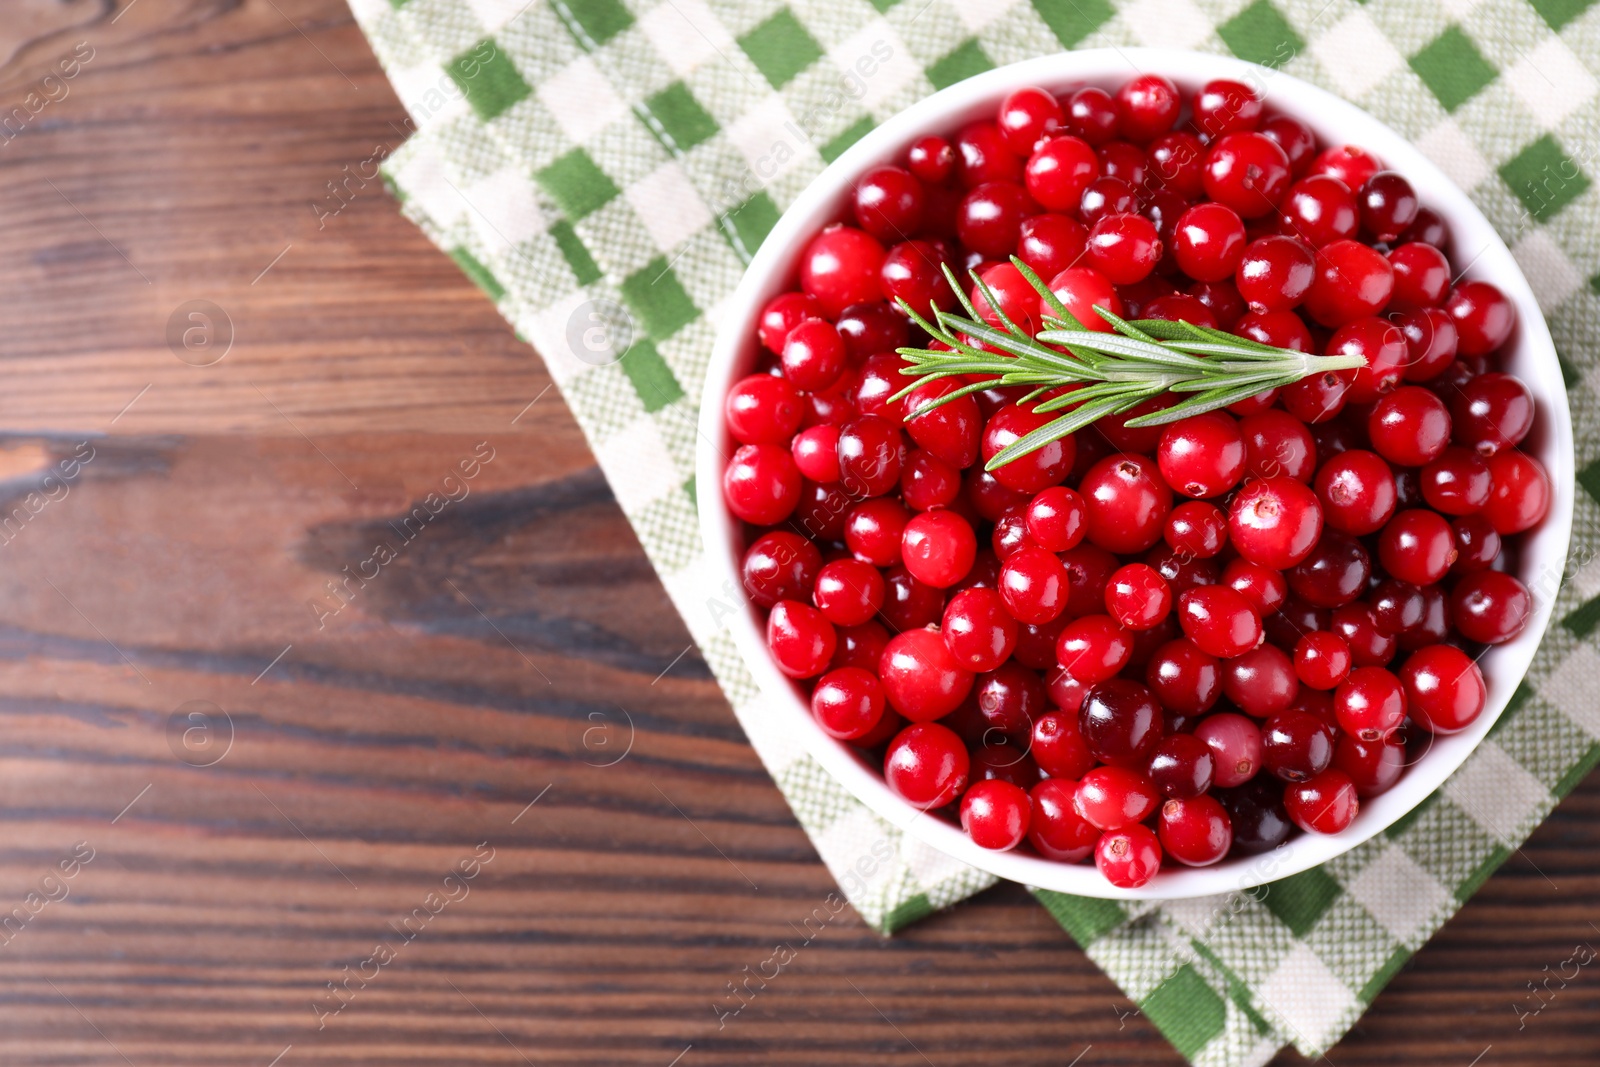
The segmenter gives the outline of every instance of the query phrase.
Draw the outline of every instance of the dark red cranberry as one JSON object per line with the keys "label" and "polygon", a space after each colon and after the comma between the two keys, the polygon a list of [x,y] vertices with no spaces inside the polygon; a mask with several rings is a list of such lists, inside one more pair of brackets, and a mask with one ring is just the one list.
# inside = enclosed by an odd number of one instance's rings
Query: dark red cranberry
{"label": "dark red cranberry", "polygon": [[1266,769],[1281,780],[1287,782],[1305,781],[1315,777],[1330,765],[1333,752],[1333,731],[1318,717],[1305,711],[1289,710],[1273,715],[1262,726],[1262,760]]}
{"label": "dark red cranberry", "polygon": [[1264,644],[1223,663],[1222,668],[1224,694],[1245,713],[1262,718],[1287,709],[1295,699],[1298,683],[1292,662],[1283,651],[1271,645]]}
{"label": "dark red cranberry", "polygon": [[1291,819],[1302,829],[1312,833],[1331,834],[1340,832],[1349,826],[1359,810],[1359,801],[1353,780],[1342,771],[1330,767],[1309,780],[1292,784],[1285,789],[1284,799],[1285,807]]}
{"label": "dark red cranberry", "polygon": [[1486,644],[1498,644],[1512,639],[1524,629],[1533,610],[1532,596],[1526,586],[1516,577],[1499,571],[1485,570],[1466,575],[1455,585],[1450,598],[1450,614],[1455,627],[1466,639]]}
{"label": "dark red cranberry", "polygon": [[1262,134],[1277,143],[1284,151],[1289,161],[1292,174],[1299,178],[1310,165],[1316,151],[1316,137],[1304,121],[1282,114],[1268,117],[1260,125],[1259,129]]}
{"label": "dark red cranberry", "polygon": [[1218,660],[1186,639],[1176,639],[1160,646],[1151,657],[1145,669],[1146,682],[1164,709],[1186,715],[1198,715],[1210,710],[1221,695],[1221,669]]}
{"label": "dark red cranberry", "polygon": [[906,569],[903,564],[896,564],[884,572],[885,590],[884,604],[880,612],[882,618],[897,631],[913,630],[937,622],[942,611],[944,598],[941,590],[918,581]]}
{"label": "dark red cranberry", "polygon": [[1377,171],[1361,187],[1358,194],[1362,227],[1368,236],[1379,242],[1392,242],[1411,225],[1415,219],[1419,206],[1415,190],[1403,176],[1393,171]]}
{"label": "dark red cranberry", "polygon": [[1360,541],[1336,531],[1325,531],[1309,555],[1286,573],[1289,586],[1298,597],[1317,606],[1335,608],[1351,602],[1365,592],[1371,572],[1371,561]]}
{"label": "dark red cranberry", "polygon": [[1218,790],[1215,794],[1229,815],[1233,831],[1233,851],[1246,856],[1269,852],[1288,839],[1294,828],[1283,803],[1283,791],[1279,784],[1266,777],[1260,777],[1239,787]]}
{"label": "dark red cranberry", "polygon": [[1461,388],[1451,404],[1456,442],[1485,456],[1519,445],[1533,425],[1535,407],[1531,392],[1520,379],[1506,373],[1487,373],[1475,377]]}
{"label": "dark red cranberry", "polygon": [[1156,747],[1150,759],[1148,775],[1162,794],[1170,798],[1188,799],[1209,791],[1213,781],[1215,762],[1211,748],[1202,740],[1192,734],[1179,733],[1165,736]]}
{"label": "dark red cranberry", "polygon": [[1135,682],[1119,677],[1094,684],[1088,692],[1079,713],[1079,727],[1084,743],[1096,759],[1122,767],[1144,769],[1163,734],[1164,722],[1161,708],[1150,690]]}

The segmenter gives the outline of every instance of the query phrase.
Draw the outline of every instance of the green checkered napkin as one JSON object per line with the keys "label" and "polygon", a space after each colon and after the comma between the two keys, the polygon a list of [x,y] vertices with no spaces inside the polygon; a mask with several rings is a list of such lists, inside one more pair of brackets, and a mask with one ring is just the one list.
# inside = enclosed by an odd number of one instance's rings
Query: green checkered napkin
{"label": "green checkered napkin", "polygon": [[1249,894],[1136,906],[1039,892],[1041,902],[1194,1064],[1258,1065],[1287,1043],[1312,1056],[1333,1045],[1398,970],[1600,758],[1600,707],[1585,689],[1600,672],[1600,409],[1592,392],[1600,378],[1600,191],[1591,186],[1600,147],[1600,8],[1585,0],[1139,0],[691,0],[351,0],[351,6],[421,131],[390,158],[385,171],[407,214],[478,283],[539,352],[585,431],[620,503],[768,769],[860,914],[885,933],[979,890],[993,880],[903,837],[863,809],[776,727],[722,624],[738,607],[738,590],[716,588],[697,538],[693,480],[696,403],[719,309],[780,212],[825,165],[879,121],[929,92],[991,67],[1063,48],[1142,44],[1230,52],[1333,89],[1414,139],[1495,221],[1540,297],[1563,358],[1577,429],[1580,485],[1572,562],[1557,597],[1556,623],[1497,730],[1434,798],[1387,833],[1333,862]]}

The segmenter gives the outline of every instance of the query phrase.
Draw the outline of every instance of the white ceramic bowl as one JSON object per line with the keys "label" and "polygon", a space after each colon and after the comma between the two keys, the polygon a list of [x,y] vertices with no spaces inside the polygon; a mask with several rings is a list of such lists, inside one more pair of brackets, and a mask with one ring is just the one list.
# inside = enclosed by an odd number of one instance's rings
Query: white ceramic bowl
{"label": "white ceramic bowl", "polygon": [[1468,198],[1410,143],[1361,109],[1291,76],[1228,58],[1176,50],[1131,48],[1070,51],[996,69],[937,92],[874,129],[826,169],[792,204],[762,245],[724,310],[701,401],[697,463],[700,526],[707,550],[723,588],[739,588],[743,541],[740,525],[725,508],[720,491],[724,457],[734,450],[722,418],[726,390],[757,361],[756,319],[766,300],[794,286],[802,246],[824,225],[848,217],[850,192],[857,178],[872,166],[899,161],[914,139],[928,133],[952,134],[965,122],[994,116],[1000,101],[1015,88],[1036,85],[1057,93],[1089,83],[1112,91],[1137,72],[1163,73],[1188,95],[1209,79],[1228,76],[1257,87],[1269,109],[1305,120],[1325,146],[1349,143],[1365,147],[1411,180],[1423,202],[1444,216],[1453,238],[1452,261],[1470,277],[1496,284],[1518,308],[1518,329],[1499,358],[1532,389],[1539,409],[1534,429],[1522,447],[1544,462],[1555,490],[1550,513],[1538,530],[1522,537],[1518,573],[1535,592],[1535,615],[1519,638],[1489,651],[1480,661],[1489,689],[1486,710],[1466,732],[1438,739],[1391,791],[1364,803],[1354,823],[1337,836],[1301,835],[1265,856],[1225,860],[1211,867],[1165,870],[1137,891],[1114,888],[1093,866],[1056,863],[1020,851],[999,853],[977,847],[960,828],[919,812],[889,791],[879,771],[816,726],[801,690],[775,668],[766,649],[762,624],[752,608],[731,622],[734,637],[771,710],[839,782],[880,816],[942,852],[1006,879],[1068,893],[1107,898],[1176,899],[1249,888],[1325,863],[1385,829],[1439,788],[1493,726],[1531,661],[1548,622],[1566,558],[1573,510],[1574,460],[1569,410],[1554,347],[1532,291],[1503,242]]}

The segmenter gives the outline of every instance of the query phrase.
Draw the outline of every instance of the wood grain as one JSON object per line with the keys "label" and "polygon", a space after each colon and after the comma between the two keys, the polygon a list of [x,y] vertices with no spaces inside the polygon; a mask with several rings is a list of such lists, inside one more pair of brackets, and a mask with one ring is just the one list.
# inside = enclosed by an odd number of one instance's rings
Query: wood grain
{"label": "wood grain", "polygon": [[[604,486],[568,412],[549,385],[540,362],[376,188],[319,230],[310,203],[341,166],[394,139],[403,112],[339,0],[18,0],[0,37],[0,114],[84,40],[95,57],[0,153],[7,239],[0,243],[0,284],[11,309],[0,332],[0,514],[28,513],[0,532],[0,908],[29,918],[0,929],[0,1063],[21,1065],[582,1064],[1026,1064],[1178,1064],[1178,1056],[1021,889],[999,888],[884,942],[844,910],[807,942],[799,929],[835,888],[735,724]],[[1600,942],[1600,786],[1589,780],[1420,954],[1328,1061],[1334,1064],[1535,1064],[1600,1060],[1600,976],[1588,969],[1520,1031],[1511,1005],[1580,941]],[[224,307],[235,328],[227,358],[203,368],[178,360],[165,339],[172,310],[200,298]],[[395,526],[461,462],[490,448],[467,493],[405,539]],[[720,1029],[714,1007],[782,941],[801,945],[793,962]],[[365,584],[329,592],[382,544],[394,553]],[[444,880],[478,849],[493,851],[470,880]],[[82,467],[67,484],[43,476],[74,457]],[[94,857],[60,878],[81,841]]]}

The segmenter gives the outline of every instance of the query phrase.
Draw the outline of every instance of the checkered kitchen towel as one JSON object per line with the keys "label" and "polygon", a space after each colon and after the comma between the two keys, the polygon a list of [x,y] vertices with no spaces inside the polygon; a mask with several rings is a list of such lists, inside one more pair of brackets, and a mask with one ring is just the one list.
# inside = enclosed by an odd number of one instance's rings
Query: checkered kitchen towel
{"label": "checkered kitchen towel", "polygon": [[761,757],[861,915],[885,933],[986,886],[992,879],[931,852],[879,822],[774,727],[721,621],[737,608],[737,591],[712,588],[696,532],[693,474],[696,403],[719,306],[781,211],[824,166],[879,121],[924,95],[989,67],[1065,48],[1146,43],[1227,52],[1329,87],[1414,139],[1496,222],[1544,303],[1571,388],[1581,473],[1573,562],[1539,592],[1558,596],[1556,623],[1497,731],[1435,798],[1384,836],[1327,865],[1252,894],[1140,906],[1038,893],[1042,903],[1195,1064],[1258,1065],[1287,1043],[1312,1056],[1333,1045],[1402,965],[1600,758],[1600,708],[1585,689],[1600,672],[1600,402],[1600,191],[1591,184],[1600,147],[1600,6],[1584,0],[1137,0],[722,0],[350,0],[419,131],[384,167],[406,213],[479,284],[541,355],[587,435],[615,493]]}

